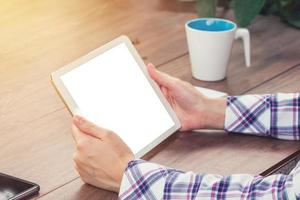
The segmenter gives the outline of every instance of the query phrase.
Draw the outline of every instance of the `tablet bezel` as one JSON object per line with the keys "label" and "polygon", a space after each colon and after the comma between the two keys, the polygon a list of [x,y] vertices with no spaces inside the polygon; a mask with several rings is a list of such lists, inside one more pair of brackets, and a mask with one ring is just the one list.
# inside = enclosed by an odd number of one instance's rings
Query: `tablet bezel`
{"label": "tablet bezel", "polygon": [[149,144],[144,148],[135,154],[135,158],[140,158],[143,156],[179,129],[181,126],[180,122],[172,108],[162,93],[159,87],[152,79],[149,75],[145,64],[128,37],[123,35],[102,46],[83,56],[71,63],[59,69],[51,74],[51,79],[54,86],[57,92],[65,104],[71,114],[71,115],[75,115],[77,110],[79,109],[72,97],[64,85],[60,77],[66,73],[86,62],[94,58],[108,50],[122,43],[126,45],[129,50],[148,81],[172,119],[175,125],[169,129],[164,133]]}

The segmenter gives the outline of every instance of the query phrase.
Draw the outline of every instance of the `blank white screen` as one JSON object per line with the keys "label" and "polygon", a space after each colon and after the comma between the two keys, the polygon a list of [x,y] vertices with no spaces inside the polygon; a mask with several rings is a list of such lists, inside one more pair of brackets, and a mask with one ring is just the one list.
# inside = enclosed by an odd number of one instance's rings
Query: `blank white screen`
{"label": "blank white screen", "polygon": [[60,77],[62,81],[74,100],[83,116],[89,120],[100,126],[111,130],[118,134],[123,140],[132,150],[135,154],[144,148],[176,124],[174,122],[161,102],[132,55],[125,44],[121,43],[69,72]]}

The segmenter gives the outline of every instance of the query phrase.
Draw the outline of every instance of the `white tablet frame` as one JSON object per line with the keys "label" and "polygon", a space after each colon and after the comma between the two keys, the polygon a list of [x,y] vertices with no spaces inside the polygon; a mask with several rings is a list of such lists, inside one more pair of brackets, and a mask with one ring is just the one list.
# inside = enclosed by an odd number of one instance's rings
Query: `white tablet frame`
{"label": "white tablet frame", "polygon": [[152,79],[149,75],[145,64],[128,37],[123,35],[102,46],[83,56],[71,63],[59,69],[51,74],[51,79],[54,86],[57,92],[67,107],[71,114],[71,115],[75,115],[78,107],[70,94],[64,85],[60,77],[66,73],[86,62],[92,59],[110,49],[122,43],[126,43],[125,44],[133,56],[135,60],[157,95],[165,108],[174,122],[174,126],[169,129],[159,137],[153,141],[144,148],[135,154],[135,158],[140,158],[143,156],[179,129],[181,126],[180,122],[172,108],[162,93],[160,89],[156,83]]}

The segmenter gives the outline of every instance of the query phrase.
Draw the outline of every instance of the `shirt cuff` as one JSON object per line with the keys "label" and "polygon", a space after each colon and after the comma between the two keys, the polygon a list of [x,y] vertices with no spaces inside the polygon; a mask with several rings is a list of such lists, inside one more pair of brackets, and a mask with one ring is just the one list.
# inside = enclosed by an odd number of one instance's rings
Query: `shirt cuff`
{"label": "shirt cuff", "polygon": [[143,160],[133,160],[129,162],[122,179],[119,195],[119,200],[128,199],[139,199],[142,197],[147,197],[147,199],[163,199],[163,190],[165,182],[165,177],[167,176],[169,169],[165,167],[161,166],[157,164],[147,162]]}
{"label": "shirt cuff", "polygon": [[232,96],[227,96],[227,105],[225,117],[225,122],[224,126],[226,131],[231,132],[251,134],[255,134],[259,135],[268,136],[270,131],[270,114],[271,116],[270,107],[270,101],[271,95],[268,94],[264,95],[254,95]]}

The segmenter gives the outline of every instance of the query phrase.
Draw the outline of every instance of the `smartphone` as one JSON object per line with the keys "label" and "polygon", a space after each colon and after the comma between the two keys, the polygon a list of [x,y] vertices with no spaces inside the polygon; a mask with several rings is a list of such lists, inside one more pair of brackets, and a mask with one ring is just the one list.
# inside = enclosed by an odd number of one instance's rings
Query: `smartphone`
{"label": "smartphone", "polygon": [[0,173],[0,200],[23,200],[38,194],[38,193],[40,189],[39,185],[36,184],[31,182],[14,177],[6,174]]}

